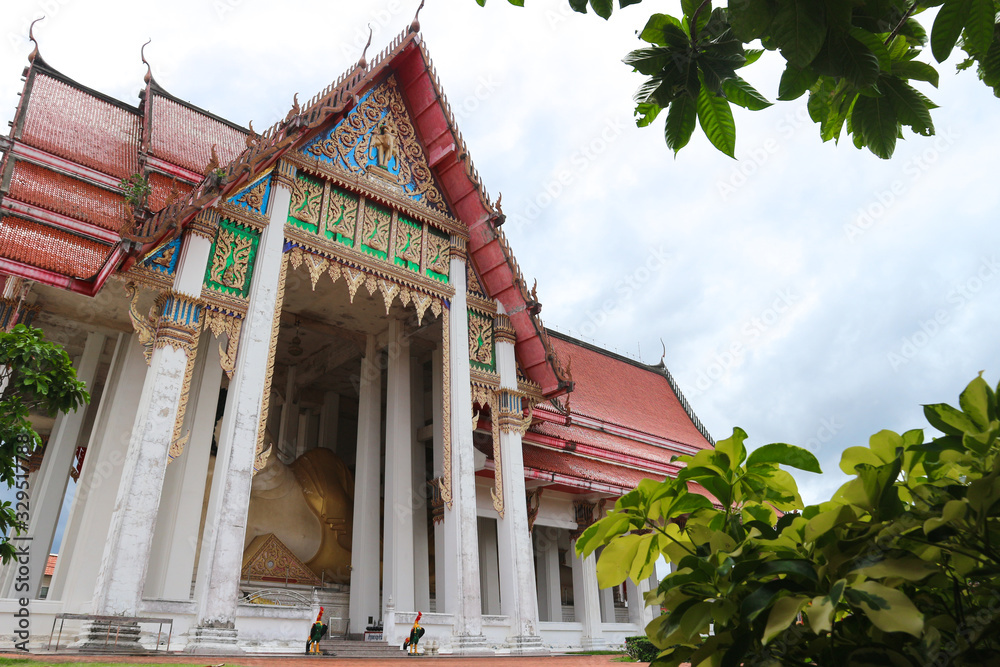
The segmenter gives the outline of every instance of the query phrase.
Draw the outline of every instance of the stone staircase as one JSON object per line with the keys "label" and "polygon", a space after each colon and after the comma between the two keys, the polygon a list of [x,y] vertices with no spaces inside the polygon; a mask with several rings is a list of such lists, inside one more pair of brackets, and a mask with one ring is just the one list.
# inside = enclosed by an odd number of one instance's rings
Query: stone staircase
{"label": "stone staircase", "polygon": [[387,642],[366,642],[359,640],[346,640],[342,638],[331,638],[327,637],[320,641],[319,647],[322,654],[342,658],[377,658],[381,659],[400,658],[406,658],[406,652],[400,650],[400,646],[394,645],[390,646]]}

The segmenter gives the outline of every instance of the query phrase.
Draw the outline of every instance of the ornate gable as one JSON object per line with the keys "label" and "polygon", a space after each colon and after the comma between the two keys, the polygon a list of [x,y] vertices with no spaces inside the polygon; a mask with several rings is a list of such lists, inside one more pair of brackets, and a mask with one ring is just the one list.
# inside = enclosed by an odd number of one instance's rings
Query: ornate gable
{"label": "ornate gable", "polygon": [[368,90],[345,116],[330,129],[321,133],[301,149],[302,154],[334,165],[354,175],[363,175],[377,188],[403,195],[439,213],[450,213],[430,168],[423,148],[420,143],[394,76],[389,76],[384,81]]}
{"label": "ornate gable", "polygon": [[241,575],[242,580],[252,579],[260,581],[286,581],[292,583],[311,585],[322,585],[318,577],[272,533],[264,535],[259,535],[249,544],[244,553]]}

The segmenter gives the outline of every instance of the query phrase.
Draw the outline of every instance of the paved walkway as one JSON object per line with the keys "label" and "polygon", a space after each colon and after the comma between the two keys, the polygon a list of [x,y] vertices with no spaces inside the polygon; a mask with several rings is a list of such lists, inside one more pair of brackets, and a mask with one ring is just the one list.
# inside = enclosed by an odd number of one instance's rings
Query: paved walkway
{"label": "paved walkway", "polygon": [[[381,664],[403,664],[396,660],[338,658],[334,656],[323,658],[315,658],[303,656],[219,657],[197,657],[165,655],[136,657],[104,656],[85,656],[30,654],[0,654],[0,657],[27,658],[40,663],[38,667],[69,663],[99,663],[118,662],[131,665],[151,664],[182,664],[214,667],[221,664],[231,667],[255,667],[259,666],[278,667],[370,667]],[[538,665],[545,667],[592,667],[622,664],[612,661],[617,656],[607,655],[560,655],[545,657],[507,657],[501,656],[477,658],[449,657],[443,656],[414,658],[409,661],[424,667],[455,667],[467,665],[474,667],[485,667],[498,664],[502,667],[530,667]]]}

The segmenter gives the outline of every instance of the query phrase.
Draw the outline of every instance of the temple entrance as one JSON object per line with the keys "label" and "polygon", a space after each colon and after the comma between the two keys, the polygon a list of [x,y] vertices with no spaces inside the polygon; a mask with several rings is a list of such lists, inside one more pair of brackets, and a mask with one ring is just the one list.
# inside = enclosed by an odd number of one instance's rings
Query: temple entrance
{"label": "temple entrance", "polygon": [[[252,481],[241,581],[244,601],[263,590],[278,587],[314,597],[326,608],[331,633],[345,634],[350,623],[356,633],[381,619],[386,585],[386,541],[409,542],[406,559],[412,585],[414,606],[429,611],[432,597],[433,525],[428,501],[430,480],[441,474],[434,471],[434,435],[433,364],[442,340],[441,318],[428,311],[421,316],[396,300],[387,309],[383,293],[343,279],[331,282],[329,270],[317,275],[312,257],[290,256],[275,347],[264,446],[269,453]],[[405,496],[396,495],[395,466],[399,445],[388,444],[387,435],[398,428],[408,450],[403,472],[409,477]],[[361,615],[351,610],[352,576],[378,598],[356,603]],[[369,566],[366,574],[353,571],[352,552],[360,547]],[[366,511],[355,507],[357,501],[377,508],[377,516],[357,521]],[[399,532],[385,525],[402,514],[408,515]],[[366,447],[377,446],[377,460],[368,452],[367,462],[378,464],[373,472],[365,459]]]}

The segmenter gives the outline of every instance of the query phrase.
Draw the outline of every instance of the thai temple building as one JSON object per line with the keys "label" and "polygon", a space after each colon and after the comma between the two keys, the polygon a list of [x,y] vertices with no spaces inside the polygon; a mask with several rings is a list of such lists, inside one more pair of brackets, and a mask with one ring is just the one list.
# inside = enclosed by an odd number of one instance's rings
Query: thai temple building
{"label": "thai temple building", "polygon": [[[416,20],[375,58],[366,58],[260,135],[170,95],[148,71],[137,103],[119,101],[70,79],[45,61],[34,46],[9,136],[0,140],[0,327],[30,322],[65,347],[93,397],[88,407],[36,423],[47,445],[30,459],[30,575],[21,589],[16,562],[0,572],[0,645],[9,648],[21,597],[30,599],[31,647],[45,649],[54,620],[62,627],[60,645],[86,649],[117,635],[118,649],[156,648],[158,619],[170,620],[170,649],[196,653],[299,652],[321,605],[335,637],[379,639],[398,648],[420,611],[424,638],[446,654],[521,653],[620,645],[653,618],[642,599],[656,579],[599,590],[594,556],[577,558],[574,539],[643,478],[677,474],[672,458],[714,445],[663,364],[645,365],[543,327],[540,297],[524,278],[503,232],[504,214],[485,189],[443,93]],[[42,583],[70,478],[75,488],[54,569]]]}

